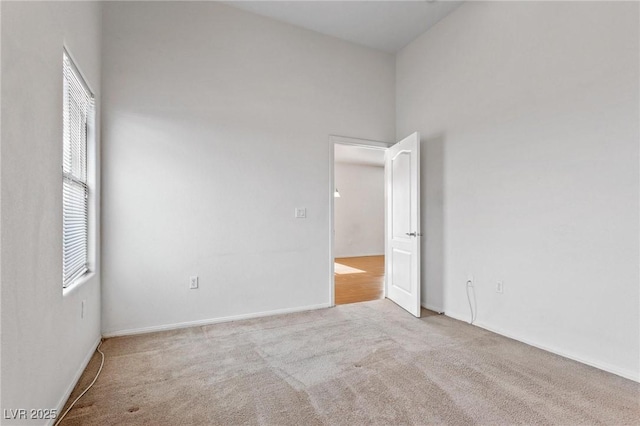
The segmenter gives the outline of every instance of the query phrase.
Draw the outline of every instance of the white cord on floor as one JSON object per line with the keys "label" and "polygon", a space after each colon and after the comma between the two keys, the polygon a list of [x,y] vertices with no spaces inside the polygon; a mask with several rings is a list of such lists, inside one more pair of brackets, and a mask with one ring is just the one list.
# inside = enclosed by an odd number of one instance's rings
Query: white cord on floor
{"label": "white cord on floor", "polygon": [[466,285],[466,289],[467,297],[471,313],[471,319],[469,323],[469,324],[473,324],[476,318],[477,312],[477,306],[475,294],[475,291],[473,292],[474,296],[474,301],[473,305],[475,306],[475,310],[472,306],[471,299],[469,292],[470,287],[471,288],[473,289],[473,284],[471,280],[467,280]]}
{"label": "white cord on floor", "polygon": [[64,413],[59,417],[54,426],[57,426],[73,407],[80,398],[93,386],[101,372],[103,367],[105,358],[104,354],[100,349],[102,342],[102,340],[96,349],[100,353],[102,358],[101,360],[101,364],[97,373],[93,380],[87,388],[72,402]]}

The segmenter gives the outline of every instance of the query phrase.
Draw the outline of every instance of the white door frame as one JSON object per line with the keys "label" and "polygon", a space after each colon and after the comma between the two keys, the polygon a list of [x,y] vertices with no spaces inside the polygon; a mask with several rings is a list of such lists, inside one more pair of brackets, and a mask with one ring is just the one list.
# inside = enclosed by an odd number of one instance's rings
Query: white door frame
{"label": "white door frame", "polygon": [[[334,258],[335,228],[334,207],[335,197],[334,199],[335,183],[335,169],[334,165],[335,161],[335,144],[354,146],[370,149],[381,150],[385,150],[394,144],[392,143],[356,138],[334,135],[329,135],[330,165],[330,186],[328,195],[330,198],[330,248],[329,252],[330,272],[330,305],[335,307],[335,281]],[[385,273],[385,280],[383,288],[383,297],[386,297],[386,271]],[[387,235],[386,228],[387,226],[386,213],[385,211],[385,249]],[[384,197],[385,201],[385,207],[387,201],[386,184]]]}

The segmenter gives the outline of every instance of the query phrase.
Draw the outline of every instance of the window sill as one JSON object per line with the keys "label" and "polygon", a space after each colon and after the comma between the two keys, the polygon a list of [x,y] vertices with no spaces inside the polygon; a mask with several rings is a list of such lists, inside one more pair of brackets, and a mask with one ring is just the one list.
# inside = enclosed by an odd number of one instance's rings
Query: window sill
{"label": "window sill", "polygon": [[75,280],[68,286],[63,289],[63,297],[64,297],[75,292],[78,288],[82,287],[85,283],[93,279],[96,274],[95,271],[88,271],[83,275],[79,277]]}

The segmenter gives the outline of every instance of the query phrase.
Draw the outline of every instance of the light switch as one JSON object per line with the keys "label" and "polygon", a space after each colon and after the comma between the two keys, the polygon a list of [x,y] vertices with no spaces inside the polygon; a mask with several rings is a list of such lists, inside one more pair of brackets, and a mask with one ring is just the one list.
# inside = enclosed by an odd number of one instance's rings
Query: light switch
{"label": "light switch", "polygon": [[306,218],[306,208],[295,208],[295,218]]}
{"label": "light switch", "polygon": [[199,283],[198,276],[191,276],[190,279],[190,289],[198,289]]}

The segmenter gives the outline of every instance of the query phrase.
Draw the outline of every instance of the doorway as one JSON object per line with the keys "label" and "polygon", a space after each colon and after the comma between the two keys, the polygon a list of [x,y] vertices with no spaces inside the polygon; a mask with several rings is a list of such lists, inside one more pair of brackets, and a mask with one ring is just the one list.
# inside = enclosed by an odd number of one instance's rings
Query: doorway
{"label": "doorway", "polygon": [[[344,267],[356,269],[342,275],[362,273],[352,266],[336,263],[336,226],[335,201],[344,197],[345,193],[341,193],[336,181],[336,167],[335,152],[342,150],[342,145],[363,148],[369,151],[382,151],[384,155],[383,173],[384,177],[384,207],[383,211],[384,233],[384,273],[382,297],[388,298],[414,316],[419,318],[421,314],[421,274],[420,187],[420,132],[415,132],[394,144],[335,136],[330,136],[330,202],[330,267],[331,297],[332,305],[336,306],[336,274],[336,265],[340,269]],[[356,301],[350,297],[351,304]]]}
{"label": "doorway", "polygon": [[332,237],[333,288],[334,295],[333,300],[336,305],[368,301],[385,298],[385,151],[391,145],[381,142],[333,136],[330,142],[333,150],[332,179],[333,202],[332,207],[333,228]]}

